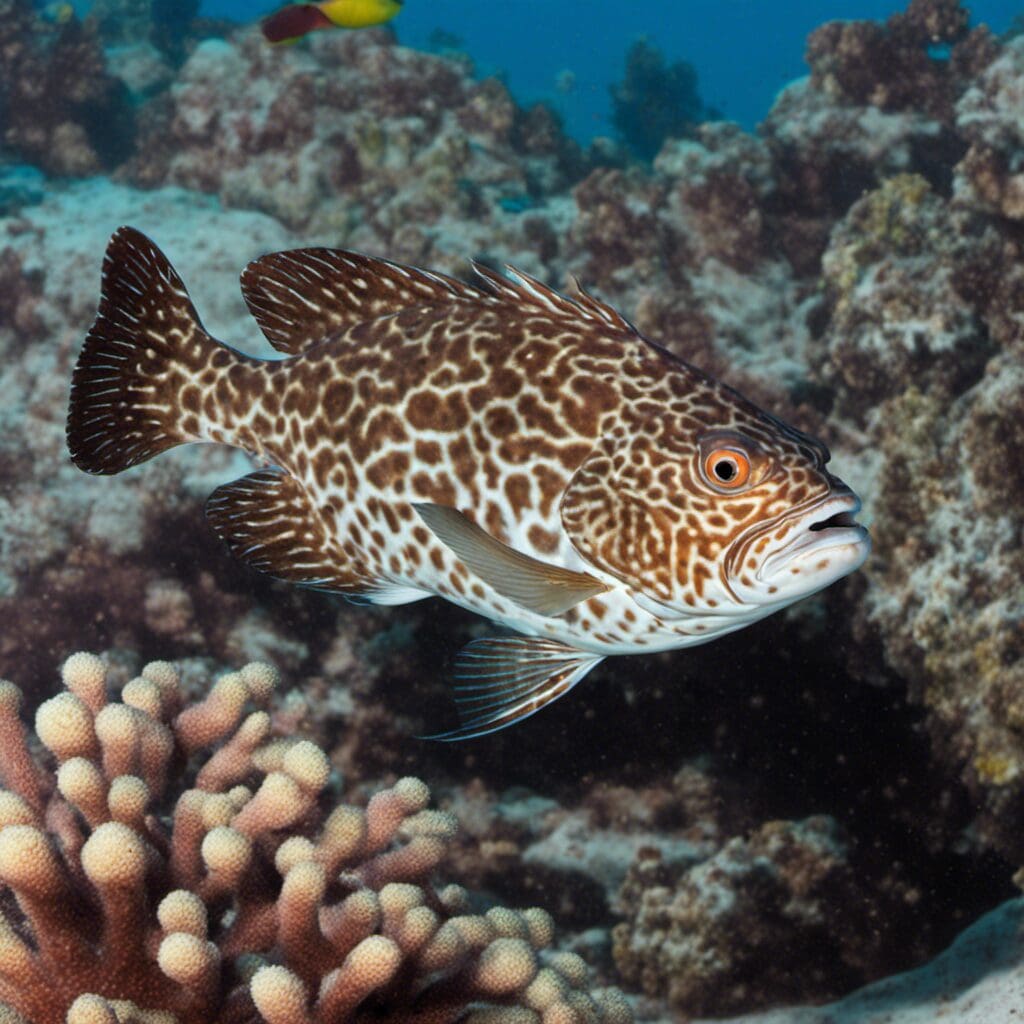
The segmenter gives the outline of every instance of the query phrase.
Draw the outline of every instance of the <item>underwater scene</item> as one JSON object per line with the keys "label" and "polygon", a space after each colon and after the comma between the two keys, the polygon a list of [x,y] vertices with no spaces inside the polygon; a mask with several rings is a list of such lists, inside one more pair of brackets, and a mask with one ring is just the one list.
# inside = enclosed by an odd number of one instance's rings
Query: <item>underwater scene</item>
{"label": "underwater scene", "polygon": [[1009,0],[649,4],[352,0],[277,5],[226,0],[0,1],[0,1024],[697,1024],[1015,1024],[1024,1014],[1024,9]]}

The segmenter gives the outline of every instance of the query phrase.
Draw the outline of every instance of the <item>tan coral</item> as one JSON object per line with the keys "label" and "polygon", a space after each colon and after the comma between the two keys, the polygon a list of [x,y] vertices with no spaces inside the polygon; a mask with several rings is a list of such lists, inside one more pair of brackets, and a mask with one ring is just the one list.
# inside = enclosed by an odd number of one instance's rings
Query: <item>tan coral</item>
{"label": "tan coral", "polygon": [[79,653],[63,666],[64,691],[40,706],[36,732],[57,763],[54,773],[37,766],[18,716],[20,693],[0,681],[0,737],[5,743],[0,795],[0,1024],[336,1024],[366,1020],[429,1024],[469,1020],[498,1024],[625,1021],[630,1017],[621,996],[586,992],[586,968],[578,958],[548,952],[554,925],[545,912],[493,909],[483,916],[465,914],[466,893],[454,885],[434,891],[428,878],[444,856],[456,826],[451,816],[428,808],[431,793],[419,779],[406,778],[372,797],[366,809],[342,805],[325,814],[320,805],[331,776],[327,757],[314,743],[272,736],[265,710],[277,678],[270,667],[254,664],[220,679],[204,702],[185,707],[176,671],[166,662],[153,663],[126,685],[122,701],[110,700],[101,659]]}

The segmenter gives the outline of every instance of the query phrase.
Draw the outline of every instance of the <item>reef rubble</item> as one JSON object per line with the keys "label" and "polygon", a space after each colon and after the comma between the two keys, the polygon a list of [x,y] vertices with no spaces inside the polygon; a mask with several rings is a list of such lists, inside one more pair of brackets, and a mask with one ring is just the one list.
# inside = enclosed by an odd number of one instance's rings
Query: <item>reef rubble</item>
{"label": "reef rubble", "polygon": [[[940,1018],[963,1024],[1005,1024],[1019,1016],[1024,950],[1024,901],[1017,899],[1001,905],[966,930],[950,948],[924,967],[880,981],[826,1006],[775,1010],[726,1019],[715,1017],[716,1024],[896,1024],[931,1024]],[[708,1020],[693,1019],[689,1024],[711,1024]]]}

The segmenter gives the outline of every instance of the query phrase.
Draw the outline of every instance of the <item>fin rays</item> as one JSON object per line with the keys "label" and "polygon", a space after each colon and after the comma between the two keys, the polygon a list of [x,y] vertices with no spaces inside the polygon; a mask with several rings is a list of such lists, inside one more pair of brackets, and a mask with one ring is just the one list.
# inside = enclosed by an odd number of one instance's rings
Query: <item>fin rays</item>
{"label": "fin rays", "polygon": [[566,693],[603,659],[601,655],[580,651],[556,641],[533,637],[502,637],[472,641],[458,654],[454,669],[455,699],[461,723],[459,729],[421,738],[445,741],[465,740],[489,734],[528,718]]}
{"label": "fin rays", "polygon": [[181,429],[178,387],[219,346],[204,330],[183,284],[162,252],[145,236],[131,227],[120,227],[111,238],[103,262],[101,298],[98,312],[84,343],[73,374],[66,434],[72,460],[84,471],[99,474],[116,474],[180,443],[198,439]]}
{"label": "fin rays", "polygon": [[384,260],[344,250],[306,248],[265,255],[248,264],[241,277],[243,295],[249,309],[270,343],[279,351],[293,355],[346,332],[357,325],[394,314],[405,308],[442,305],[458,300],[488,301],[486,292],[443,275],[409,268]]}
{"label": "fin rays", "polygon": [[413,507],[436,536],[451,549],[468,568],[497,592],[536,614],[547,616],[559,615],[583,601],[607,590],[606,585],[594,577],[539,561],[498,541],[455,509],[429,503],[414,503]]}
{"label": "fin rays", "polygon": [[209,522],[236,558],[269,575],[295,584],[330,590],[351,588],[356,579],[327,552],[328,539],[320,517],[300,483],[289,474],[266,468],[216,489],[207,501],[206,512]]}
{"label": "fin rays", "polygon": [[476,261],[471,264],[481,286],[470,285],[451,277],[346,250],[304,248],[269,254],[252,261],[244,270],[240,281],[247,306],[272,346],[283,353],[295,355],[363,324],[410,308],[443,306],[456,302],[494,303],[503,302],[529,307],[560,319],[596,321],[612,329],[635,334],[635,328],[611,307],[589,295],[575,281],[575,294],[568,298],[529,275],[508,266],[506,276]]}

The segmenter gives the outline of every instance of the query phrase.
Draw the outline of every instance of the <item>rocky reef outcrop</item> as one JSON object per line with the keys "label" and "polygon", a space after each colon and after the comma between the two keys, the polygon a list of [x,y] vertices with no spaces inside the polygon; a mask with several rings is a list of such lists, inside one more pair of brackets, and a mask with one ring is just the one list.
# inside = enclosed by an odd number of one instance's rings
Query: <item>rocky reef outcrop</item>
{"label": "rocky reef outcrop", "polygon": [[563,135],[553,114],[543,106],[521,110],[497,79],[476,80],[465,63],[397,46],[388,30],[358,34],[326,34],[312,39],[309,48],[269,49],[257,31],[245,32],[235,41],[207,40],[188,59],[170,90],[148,108],[145,136],[123,176],[136,185],[175,184],[218,195],[226,205],[264,211],[296,230],[330,233],[336,242],[414,263],[448,263],[459,252],[512,254],[539,268],[537,251],[552,228],[547,218],[531,216],[531,209],[581,176],[586,165],[578,146]]}
{"label": "rocky reef outcrop", "polygon": [[95,29],[72,16],[55,25],[38,16],[30,0],[4,0],[0,7],[0,21],[4,25],[0,49],[0,147],[56,176],[81,176],[112,169],[126,158],[131,149],[134,131],[134,115],[124,83],[110,72]]}

